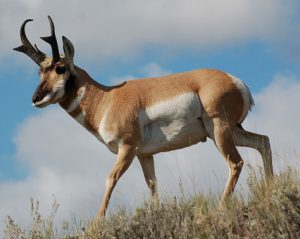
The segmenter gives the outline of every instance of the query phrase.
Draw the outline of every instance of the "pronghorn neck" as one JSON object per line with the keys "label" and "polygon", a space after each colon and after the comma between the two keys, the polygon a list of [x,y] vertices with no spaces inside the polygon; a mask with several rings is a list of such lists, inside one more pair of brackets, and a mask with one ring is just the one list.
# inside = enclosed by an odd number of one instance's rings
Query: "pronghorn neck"
{"label": "pronghorn neck", "polygon": [[99,114],[101,111],[101,108],[106,107],[101,103],[110,88],[100,84],[95,81],[83,70],[75,66],[76,76],[71,76],[68,80],[65,87],[65,96],[63,100],[59,103],[62,108],[72,117],[87,129],[93,133],[97,132],[98,122],[98,117],[101,117],[101,113]]}

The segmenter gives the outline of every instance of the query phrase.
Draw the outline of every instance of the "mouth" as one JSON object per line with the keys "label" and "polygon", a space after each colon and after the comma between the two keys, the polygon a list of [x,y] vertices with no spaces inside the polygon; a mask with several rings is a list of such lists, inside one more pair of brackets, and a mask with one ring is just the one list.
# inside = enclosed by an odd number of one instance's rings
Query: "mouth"
{"label": "mouth", "polygon": [[32,106],[39,108],[43,108],[49,105],[51,103],[46,102],[42,103],[44,102],[36,102],[31,104],[34,105]]}
{"label": "mouth", "polygon": [[45,96],[42,100],[38,101],[32,103],[34,107],[41,108],[43,108],[49,105],[50,103],[51,95],[49,94]]}

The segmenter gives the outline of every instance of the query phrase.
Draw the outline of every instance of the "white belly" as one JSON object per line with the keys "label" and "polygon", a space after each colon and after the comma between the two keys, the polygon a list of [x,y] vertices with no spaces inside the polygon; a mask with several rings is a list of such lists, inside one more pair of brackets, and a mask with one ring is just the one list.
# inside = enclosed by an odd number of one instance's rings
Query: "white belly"
{"label": "white belly", "polygon": [[164,151],[168,151],[189,146],[205,139],[207,135],[201,120],[202,108],[200,101],[197,94],[190,92],[175,97],[168,100],[152,106],[139,114],[139,119],[142,135],[142,142],[138,149],[138,154],[153,154]]}

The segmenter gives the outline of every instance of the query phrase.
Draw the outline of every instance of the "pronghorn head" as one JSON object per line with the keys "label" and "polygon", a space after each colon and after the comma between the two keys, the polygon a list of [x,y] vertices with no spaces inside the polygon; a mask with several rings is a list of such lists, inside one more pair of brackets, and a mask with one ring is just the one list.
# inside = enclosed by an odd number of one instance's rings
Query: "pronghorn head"
{"label": "pronghorn head", "polygon": [[74,67],[73,61],[74,53],[74,48],[70,40],[63,36],[62,38],[63,42],[63,47],[65,56],[63,57],[60,56],[57,42],[55,34],[55,30],[53,22],[49,15],[48,18],[50,23],[51,31],[51,35],[47,37],[40,37],[45,41],[51,45],[53,57],[49,57],[44,53],[39,50],[35,44],[34,48],[27,38],[25,32],[25,24],[33,20],[29,19],[24,22],[21,27],[20,34],[22,45],[13,49],[24,53],[28,56],[36,63],[41,67],[39,73],[41,81],[33,95],[32,100],[34,106],[39,107],[44,107],[50,104],[58,103],[64,98],[65,94],[65,87],[68,80],[69,79],[76,74]]}

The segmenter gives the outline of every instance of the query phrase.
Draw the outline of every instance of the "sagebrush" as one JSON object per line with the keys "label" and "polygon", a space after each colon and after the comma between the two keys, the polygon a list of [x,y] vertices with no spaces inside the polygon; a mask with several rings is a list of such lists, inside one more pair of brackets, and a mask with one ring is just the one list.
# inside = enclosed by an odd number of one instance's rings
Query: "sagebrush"
{"label": "sagebrush", "polygon": [[241,196],[237,192],[231,200],[225,208],[218,208],[218,196],[197,194],[190,197],[180,196],[154,203],[148,202],[140,206],[132,213],[128,212],[123,208],[113,213],[96,225],[91,222],[85,222],[84,231],[80,228],[70,231],[69,223],[65,222],[62,226],[54,226],[53,219],[58,205],[55,201],[53,213],[48,217],[43,217],[38,211],[38,202],[32,201],[32,223],[31,228],[24,229],[17,225],[12,217],[8,217],[5,232],[5,239],[21,238],[30,239],[75,238],[89,238],[93,239],[104,238],[150,238],[154,239],[161,238],[300,238],[300,179],[296,170],[287,169],[267,183],[263,180],[260,174],[251,173],[248,181],[250,193],[246,196]]}

